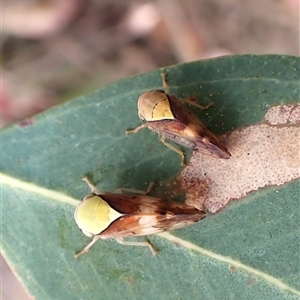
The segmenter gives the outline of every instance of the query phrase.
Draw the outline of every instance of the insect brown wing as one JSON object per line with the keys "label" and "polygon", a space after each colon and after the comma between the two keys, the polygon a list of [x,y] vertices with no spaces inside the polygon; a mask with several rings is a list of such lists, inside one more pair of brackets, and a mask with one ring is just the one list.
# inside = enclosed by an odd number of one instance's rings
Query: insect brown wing
{"label": "insect brown wing", "polygon": [[181,203],[170,201],[165,201],[159,198],[149,196],[145,195],[135,194],[108,193],[102,193],[104,194],[98,195],[104,200],[114,209],[120,213],[126,215],[138,215],[142,214],[149,215],[157,215],[180,214],[197,214],[201,213],[204,214],[206,213],[194,207]]}
{"label": "insect brown wing", "polygon": [[142,236],[154,234],[162,232],[176,229],[188,226],[193,224],[204,218],[205,218],[205,214],[194,214],[188,215],[184,214],[174,215],[149,215],[123,216],[116,220],[105,230],[101,233],[101,237],[105,239],[123,237]]}
{"label": "insect brown wing", "polygon": [[[110,238],[137,236],[149,235],[190,225],[204,218],[205,218],[205,212],[181,203],[163,201],[157,198],[147,196],[116,194],[109,194],[102,196],[109,205],[121,213],[125,214],[110,224],[108,228],[101,232],[101,238],[105,239]],[[114,205],[118,202],[118,205]]]}
{"label": "insect brown wing", "polygon": [[[169,95],[168,94],[168,98],[174,117],[181,125],[177,124],[176,126],[169,126],[165,131],[165,135],[170,139],[184,146],[205,154],[220,158],[224,158],[228,159],[231,156],[227,149],[222,144],[219,140],[217,136],[206,127],[203,122],[188,110],[181,102],[177,100],[175,96]],[[177,137],[180,133],[181,137]],[[172,135],[174,136],[172,139]]]}
{"label": "insect brown wing", "polygon": [[157,198],[143,195],[139,194],[132,194],[110,193],[106,193],[100,195],[111,207],[117,211],[122,214],[129,215],[138,215],[142,213],[152,214],[156,214],[157,207],[161,207],[163,202],[167,202]]}

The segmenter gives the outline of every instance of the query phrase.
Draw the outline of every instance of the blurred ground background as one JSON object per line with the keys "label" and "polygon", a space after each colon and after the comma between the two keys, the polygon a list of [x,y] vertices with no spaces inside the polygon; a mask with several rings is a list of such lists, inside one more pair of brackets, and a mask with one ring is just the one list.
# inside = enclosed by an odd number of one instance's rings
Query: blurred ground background
{"label": "blurred ground background", "polygon": [[[221,55],[250,53],[261,54],[265,53],[299,55],[299,0],[163,0],[159,1],[73,0],[11,0],[2,2],[2,22],[1,47],[2,53],[1,76],[1,128],[17,121],[30,122],[31,116],[50,107],[80,95],[89,93],[119,79],[161,67],[194,60],[210,58]],[[21,299],[30,299],[11,273],[5,262],[1,258],[1,300]]]}

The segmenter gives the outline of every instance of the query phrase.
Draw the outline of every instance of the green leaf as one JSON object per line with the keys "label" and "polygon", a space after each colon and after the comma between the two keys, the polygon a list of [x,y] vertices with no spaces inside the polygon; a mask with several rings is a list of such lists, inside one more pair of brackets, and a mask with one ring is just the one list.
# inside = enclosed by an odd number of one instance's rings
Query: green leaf
{"label": "green leaf", "polygon": [[[230,204],[222,211],[190,227],[157,236],[150,236],[151,243],[161,252],[154,258],[149,250],[142,247],[124,246],[112,241],[98,241],[87,254],[76,260],[72,256],[84,247],[89,241],[76,226],[73,215],[76,202],[90,191],[81,178],[87,174],[100,190],[113,191],[121,187],[145,189],[150,181],[167,182],[180,172],[180,157],[162,144],[156,135],[145,129],[136,134],[125,137],[125,130],[140,125],[136,105],[139,95],[146,90],[162,88],[160,73],[167,69],[161,69],[120,81],[90,95],[73,100],[36,116],[26,125],[16,124],[2,131],[1,138],[1,176],[2,188],[1,203],[2,223],[1,230],[2,252],[29,292],[38,299],[299,299],[300,293],[299,235],[300,231],[299,199],[300,180],[278,187],[269,187],[251,194],[241,201]],[[180,97],[195,96],[203,106],[213,100],[216,105],[205,112],[194,111],[215,133],[224,133],[242,126],[261,122],[268,108],[274,105],[299,103],[299,58],[286,56],[261,56],[243,55],[196,62],[168,67],[168,80],[170,92]]]}

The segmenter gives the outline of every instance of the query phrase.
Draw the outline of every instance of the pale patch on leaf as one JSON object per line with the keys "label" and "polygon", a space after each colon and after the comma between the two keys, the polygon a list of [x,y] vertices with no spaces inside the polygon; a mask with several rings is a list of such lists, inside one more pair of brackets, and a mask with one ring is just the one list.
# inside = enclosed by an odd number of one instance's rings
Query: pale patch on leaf
{"label": "pale patch on leaf", "polygon": [[266,120],[270,125],[262,124],[246,127],[231,133],[226,139],[226,146],[232,155],[231,159],[227,160],[218,159],[201,155],[195,151],[188,167],[184,169],[180,176],[182,187],[186,190],[187,204],[201,208],[205,207],[209,212],[215,212],[225,206],[229,201],[242,198],[251,192],[267,186],[271,186],[282,185],[300,177],[300,129],[296,124],[300,124],[300,113],[299,106],[284,105],[273,107],[266,113]]}
{"label": "pale patch on leaf", "polygon": [[284,105],[282,106],[277,106],[271,107],[268,111],[265,116],[265,121],[271,125],[290,124],[295,124],[300,123],[300,105],[294,106],[296,105]]}

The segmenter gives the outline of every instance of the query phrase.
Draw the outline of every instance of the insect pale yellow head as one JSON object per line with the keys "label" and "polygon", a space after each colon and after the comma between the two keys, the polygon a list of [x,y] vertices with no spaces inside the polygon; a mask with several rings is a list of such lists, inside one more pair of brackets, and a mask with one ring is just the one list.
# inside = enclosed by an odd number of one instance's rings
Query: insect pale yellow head
{"label": "insect pale yellow head", "polygon": [[174,119],[174,116],[172,112],[168,96],[164,91],[160,90],[154,90],[143,93],[139,98],[138,101],[138,113],[140,118],[145,121],[149,122],[153,121],[157,121],[167,119]]}
{"label": "insect pale yellow head", "polygon": [[109,206],[110,205],[99,196],[95,195],[90,195],[85,197],[82,202],[78,204],[74,214],[75,219],[78,226],[86,236],[92,237],[93,236],[99,234],[104,230],[115,220],[122,215]]}

